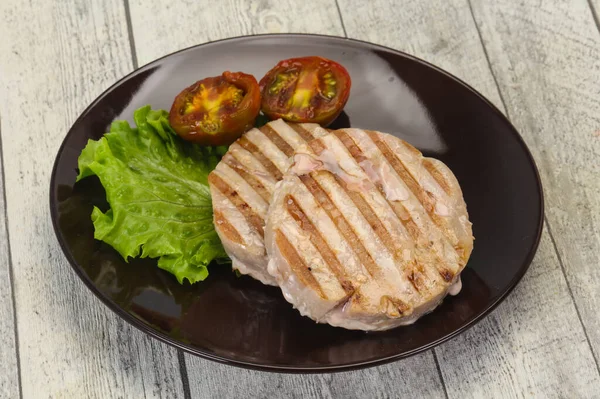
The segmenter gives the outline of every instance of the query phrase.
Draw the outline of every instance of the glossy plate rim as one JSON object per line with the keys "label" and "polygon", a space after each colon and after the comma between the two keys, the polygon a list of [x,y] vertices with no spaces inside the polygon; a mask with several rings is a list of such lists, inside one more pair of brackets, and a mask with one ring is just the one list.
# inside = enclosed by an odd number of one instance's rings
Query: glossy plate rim
{"label": "glossy plate rim", "polygon": [[[304,374],[342,372],[381,365],[419,354],[450,340],[469,329],[486,317],[513,291],[528,270],[540,244],[544,223],[544,193],[538,168],[530,151],[522,137],[509,119],[493,104],[478,91],[462,80],[439,67],[417,57],[389,47],[362,40],[331,35],[304,33],[279,33],[277,34],[257,34],[231,37],[195,45],[170,53],[154,60],[132,71],[116,81],[93,100],[77,118],[65,136],[57,152],[51,174],[49,195],[52,226],[63,253],[74,271],[92,293],[105,305],[118,316],[142,332],[166,344],[193,355],[220,363],[255,370],[282,373],[297,373]],[[539,222],[537,228],[535,241],[522,265],[501,294],[474,318],[453,331],[427,344],[412,350],[377,359],[331,366],[319,366],[311,367],[280,365],[267,365],[220,356],[176,340],[156,329],[152,328],[127,312],[99,289],[77,263],[70,252],[66,240],[60,231],[58,209],[55,199],[56,175],[60,157],[70,136],[75,133],[75,128],[81,121],[104,97],[129,79],[155,66],[165,59],[177,54],[195,50],[201,47],[222,43],[241,41],[251,38],[278,38],[276,37],[305,39],[316,38],[334,41],[355,43],[364,49],[368,48],[388,52],[400,57],[407,58],[423,66],[434,70],[457,82],[473,94],[505,122],[516,139],[530,163],[535,175],[540,199],[539,204]]]}

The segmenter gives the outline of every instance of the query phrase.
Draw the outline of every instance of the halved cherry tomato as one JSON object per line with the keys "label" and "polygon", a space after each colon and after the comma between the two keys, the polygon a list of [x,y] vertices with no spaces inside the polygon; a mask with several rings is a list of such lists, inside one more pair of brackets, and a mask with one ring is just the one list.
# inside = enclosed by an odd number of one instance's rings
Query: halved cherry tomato
{"label": "halved cherry tomato", "polygon": [[325,126],[332,122],[341,112],[349,97],[351,85],[351,79],[346,69],[341,65],[333,61],[320,57],[312,56],[310,57],[294,58],[281,61],[260,80],[260,86],[262,97],[261,108],[264,114],[273,119],[281,118],[291,122],[310,122],[319,123]]}
{"label": "halved cherry tomato", "polygon": [[176,97],[170,110],[169,119],[171,125],[178,135],[184,139],[204,145],[229,145],[238,138],[247,130],[252,128],[260,109],[260,91],[257,81],[253,76],[240,72],[233,73],[226,70],[221,76],[206,78],[197,82],[185,89]]}

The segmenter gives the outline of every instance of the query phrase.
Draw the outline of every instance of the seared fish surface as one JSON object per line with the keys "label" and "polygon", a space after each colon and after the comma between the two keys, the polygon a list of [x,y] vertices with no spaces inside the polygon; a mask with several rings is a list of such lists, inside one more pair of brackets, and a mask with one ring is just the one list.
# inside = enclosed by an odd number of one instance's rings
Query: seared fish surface
{"label": "seared fish surface", "polygon": [[258,129],[248,131],[229,147],[228,151],[208,178],[212,197],[215,228],[228,254],[232,260],[232,267],[243,274],[247,274],[266,284],[276,285],[274,278],[267,273],[267,260],[264,242],[264,226],[270,200],[275,184],[280,180],[291,164],[291,157],[295,150],[315,138],[324,136],[328,132],[317,124],[289,124],[281,120],[275,120]]}
{"label": "seared fish surface", "polygon": [[[455,295],[460,289],[460,274],[469,259],[473,246],[472,228],[458,181],[448,167],[438,160],[424,157],[417,149],[400,139],[384,133],[357,129],[341,129],[315,139],[297,148],[293,155],[293,164],[274,189],[264,231],[269,261],[268,272],[280,287],[286,299],[304,315],[316,321],[350,329],[383,330],[412,323],[435,308],[449,292]],[[256,235],[256,242],[263,238]]]}

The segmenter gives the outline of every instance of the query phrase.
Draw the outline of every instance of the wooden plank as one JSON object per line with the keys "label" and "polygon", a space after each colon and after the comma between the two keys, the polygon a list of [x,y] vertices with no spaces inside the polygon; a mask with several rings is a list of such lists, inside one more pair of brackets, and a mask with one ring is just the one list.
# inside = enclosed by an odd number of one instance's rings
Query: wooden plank
{"label": "wooden plank", "polygon": [[600,391],[600,377],[597,372],[592,354],[578,318],[549,235],[545,230],[538,253],[526,276],[512,294],[489,316],[476,326],[452,341],[436,349],[450,398],[467,398],[551,397],[555,398],[578,397],[592,397]]}
{"label": "wooden plank", "polygon": [[[270,32],[310,32],[344,36],[334,0],[297,2],[289,0],[282,1],[272,0],[257,2],[246,2],[242,0],[232,0],[214,3],[209,7],[179,3],[171,4],[157,13],[161,1],[134,0],[130,4],[137,55],[141,65],[161,55],[195,44],[211,40],[240,35]],[[439,397],[445,394],[431,353],[427,353],[408,360],[367,370],[327,376],[310,375],[292,376],[244,370],[217,364],[186,355],[186,360],[192,397],[290,397],[382,397],[411,396],[415,391],[426,397]],[[168,26],[164,21],[178,21],[177,29]]]}
{"label": "wooden plank", "polygon": [[[10,271],[10,257],[8,243],[8,238],[5,214],[4,187],[4,183],[2,167],[3,161],[0,165],[0,294],[0,398],[14,398],[19,396],[19,385],[18,356],[15,343],[15,332],[11,282]],[[2,127],[0,119],[0,132]]]}
{"label": "wooden plank", "polygon": [[512,0],[491,3],[479,0],[473,2],[473,11],[510,117],[525,139],[537,160],[545,190],[547,223],[594,354],[597,371],[600,360],[600,267],[600,156],[600,39],[599,30],[587,0],[558,0],[536,4]]}
{"label": "wooden plank", "polygon": [[414,397],[417,391],[419,398],[437,398],[444,397],[443,387],[434,364],[434,360],[431,351],[391,364],[363,370],[333,374],[301,375],[289,375],[245,370],[214,363],[198,358],[190,357],[186,360],[190,377],[191,397],[196,398],[303,398],[333,399],[338,398],[405,398]]}
{"label": "wooden plank", "polygon": [[[527,277],[506,302],[473,330],[436,349],[449,397],[500,397],[521,396],[535,393],[541,396],[571,396],[576,392],[589,394],[598,390],[598,374],[560,267],[551,240],[545,235],[534,265]],[[416,2],[405,2],[402,7],[394,7],[392,1],[382,0],[366,3],[356,0],[339,0],[348,36],[376,42],[403,50],[436,64],[469,83],[503,110],[503,104],[487,61],[468,2],[464,0]],[[528,41],[519,36],[525,27],[513,28],[514,41],[522,44],[523,52],[512,60],[514,66],[529,57],[527,43],[536,41],[533,35]],[[487,9],[491,2],[482,2],[480,7],[488,17],[482,25],[490,24],[495,12]],[[529,115],[521,110],[520,115],[529,119],[544,106],[538,103],[536,108],[529,108]],[[524,70],[519,83],[531,80]],[[562,141],[556,135],[552,139],[556,149]],[[504,57],[508,50],[498,51],[498,58]],[[556,48],[555,56],[560,57],[562,53]],[[556,386],[557,377],[564,385]],[[599,287],[598,282],[588,287]],[[526,71],[533,71],[541,68],[531,68]],[[508,19],[497,24],[506,24]]]}
{"label": "wooden plank", "polygon": [[344,36],[334,0],[315,1],[271,0],[256,1],[234,0],[212,1],[209,6],[204,2],[170,2],[166,5],[158,0],[130,0],[133,31],[139,64],[143,65],[161,56],[183,48],[198,44],[230,37],[254,34],[287,32],[302,33],[318,33]]}
{"label": "wooden plank", "polygon": [[0,2],[0,29],[0,72],[0,111],[2,118],[3,157],[5,166],[8,221],[14,270],[19,346],[24,397],[110,398],[115,397],[183,397],[183,392],[176,351],[149,338],[119,319],[96,299],[74,274],[64,258],[56,241],[48,213],[48,185],[55,154],[70,125],[93,98],[132,68],[123,3],[119,0],[95,1],[72,0],[59,2],[4,0]]}

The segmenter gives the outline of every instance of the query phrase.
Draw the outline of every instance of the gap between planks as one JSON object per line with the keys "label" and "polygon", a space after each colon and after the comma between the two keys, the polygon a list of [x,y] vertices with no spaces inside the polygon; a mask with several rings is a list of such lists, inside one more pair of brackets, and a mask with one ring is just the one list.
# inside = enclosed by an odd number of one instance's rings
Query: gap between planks
{"label": "gap between planks", "polygon": [[544,222],[546,223],[546,227],[548,231],[551,242],[559,263],[561,271],[565,280],[569,295],[571,299],[579,321],[581,325],[582,329],[591,352],[597,369],[600,375],[600,368],[597,354],[595,353],[594,348],[591,343],[586,327],[581,316],[581,314],[574,297],[570,282],[567,276],[563,260],[561,255],[559,251],[551,229],[550,223],[548,221],[546,216],[544,216]]}
{"label": "gap between planks", "polygon": [[486,64],[487,62],[488,69],[493,79],[494,83],[496,89],[502,105],[502,110],[506,116],[510,120],[510,114],[509,114],[507,105],[502,92],[497,78],[493,70],[488,52],[483,39],[480,28],[476,21],[474,13],[472,4],[472,0],[466,0],[472,20],[473,24],[475,27],[481,47],[485,56]]}
{"label": "gap between planks", "polygon": [[336,7],[340,21],[341,27],[344,34],[344,37],[348,38],[348,36],[343,19],[342,13],[340,8],[339,1],[337,0],[335,0]]}
{"label": "gap between planks", "polygon": [[131,18],[131,13],[130,9],[129,0],[124,0],[124,7],[125,15],[127,26],[128,38],[130,45],[130,50],[132,61],[132,65],[134,70],[138,69],[138,63],[135,42],[133,32],[133,28]]}
{"label": "gap between planks", "polygon": [[189,379],[184,353],[182,349],[177,348],[178,361],[179,365],[181,380],[183,388],[184,396],[185,399],[191,399],[192,397],[190,388]]}
{"label": "gap between planks", "polygon": [[19,343],[17,324],[17,316],[16,301],[14,281],[13,262],[10,242],[9,223],[7,207],[5,169],[4,154],[2,142],[2,119],[0,114],[0,165],[1,171],[0,176],[1,180],[0,184],[2,187],[3,214],[4,220],[4,233],[6,237],[6,244],[7,250],[6,254],[8,262],[8,271],[10,295],[11,307],[13,315],[12,320],[13,324],[14,344],[15,348],[14,353],[16,365],[17,388],[19,394],[19,398],[23,398],[21,374]]}
{"label": "gap between planks", "polygon": [[594,5],[592,2],[592,0],[587,0],[588,5],[590,9],[591,14],[599,33],[600,33],[600,20],[598,16],[597,10],[596,10]]}
{"label": "gap between planks", "polygon": [[446,398],[447,399],[449,399],[449,395],[448,392],[441,368],[440,363],[434,347],[431,351],[433,356],[437,371],[439,375],[444,394]]}

